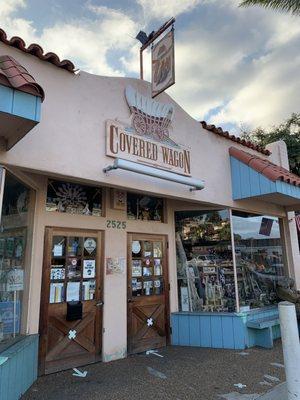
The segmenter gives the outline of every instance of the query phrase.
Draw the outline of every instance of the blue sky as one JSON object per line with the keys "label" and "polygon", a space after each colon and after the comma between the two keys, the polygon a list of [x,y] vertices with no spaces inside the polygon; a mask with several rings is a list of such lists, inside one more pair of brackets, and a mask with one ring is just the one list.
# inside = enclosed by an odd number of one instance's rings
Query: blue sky
{"label": "blue sky", "polygon": [[[299,73],[300,67],[300,18],[256,7],[245,9],[238,8],[239,0],[86,0],[0,0],[0,14],[1,26],[9,36],[19,35],[28,43],[37,42],[47,51],[55,51],[60,57],[72,60],[78,68],[100,75],[137,77],[139,66],[139,44],[134,38],[140,28],[148,32],[157,28],[170,17],[176,16],[176,84],[167,91],[182,107],[196,119],[204,119],[238,133],[241,128],[269,127],[282,121],[292,113],[299,111],[300,83]],[[145,64],[146,70],[146,79],[150,77],[150,54],[146,54]]]}

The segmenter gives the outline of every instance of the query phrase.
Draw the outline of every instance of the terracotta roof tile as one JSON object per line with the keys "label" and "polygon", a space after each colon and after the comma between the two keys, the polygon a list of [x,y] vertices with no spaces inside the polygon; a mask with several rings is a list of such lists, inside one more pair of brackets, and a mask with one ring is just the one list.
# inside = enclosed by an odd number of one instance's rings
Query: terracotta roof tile
{"label": "terracotta roof tile", "polygon": [[0,57],[0,84],[28,93],[41,97],[43,102],[45,96],[42,88],[28,72],[25,68],[18,63],[13,57],[6,55]]}
{"label": "terracotta roof tile", "polygon": [[269,179],[274,182],[280,180],[295,186],[300,186],[300,176],[296,175],[292,173],[286,169],[271,162],[269,160],[263,159],[253,154],[248,153],[242,150],[238,149],[234,147],[229,147],[229,154],[258,172],[262,174]]}
{"label": "terracotta roof tile", "polygon": [[32,55],[37,57],[42,60],[49,62],[60,68],[62,68],[70,72],[74,72],[75,68],[74,64],[69,60],[60,60],[58,56],[54,53],[50,52],[44,54],[42,47],[35,43],[31,44],[27,47],[23,39],[19,37],[13,37],[9,40],[4,30],[0,28],[0,41],[7,45],[14,47],[24,52]]}
{"label": "terracotta roof tile", "polygon": [[270,151],[252,142],[230,134],[228,131],[222,131],[224,130],[220,127],[217,128],[215,125],[209,125],[204,121],[200,121],[200,124],[201,122],[203,128],[218,135],[223,137],[247,147],[257,151],[265,155],[270,155],[271,153]]}

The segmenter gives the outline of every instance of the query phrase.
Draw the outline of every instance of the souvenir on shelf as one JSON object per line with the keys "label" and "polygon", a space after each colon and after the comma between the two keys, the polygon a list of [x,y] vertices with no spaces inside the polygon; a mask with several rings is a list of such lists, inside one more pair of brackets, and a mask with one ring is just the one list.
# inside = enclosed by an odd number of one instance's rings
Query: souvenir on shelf
{"label": "souvenir on shelf", "polygon": [[139,256],[141,251],[141,243],[138,241],[133,241],[132,244],[132,252],[134,256]]}
{"label": "souvenir on shelf", "polygon": [[147,281],[144,281],[143,284],[144,294],[147,296],[152,294],[153,285],[153,281],[151,280]]}
{"label": "souvenir on shelf", "polygon": [[162,294],[162,281],[158,279],[159,280],[155,280],[154,283],[154,294],[158,294],[156,295]]}
{"label": "souvenir on shelf", "polygon": [[138,277],[142,276],[142,264],[141,260],[132,260],[132,276],[134,277]]}
{"label": "souvenir on shelf", "polygon": [[93,300],[95,297],[95,281],[93,280],[91,281],[84,281],[82,284],[82,300]]}
{"label": "souvenir on shelf", "polygon": [[132,295],[135,296],[141,296],[142,292],[142,281],[141,281],[136,278],[132,278]]}
{"label": "souvenir on shelf", "polygon": [[143,276],[151,276],[152,274],[152,267],[143,267]]}
{"label": "souvenir on shelf", "polygon": [[154,275],[158,276],[162,275],[162,269],[161,260],[159,259],[154,259]]}
{"label": "souvenir on shelf", "polygon": [[81,267],[79,264],[80,262],[81,261],[75,258],[71,258],[73,259],[69,259],[67,269],[67,276],[69,279],[73,279],[80,278],[81,274]]}
{"label": "souvenir on shelf", "polygon": [[156,258],[158,258],[162,257],[162,242],[154,242],[153,245],[153,256]]}
{"label": "souvenir on shelf", "polygon": [[102,192],[100,188],[83,185],[75,183],[52,180],[48,180],[48,185],[47,194],[46,211],[53,211],[62,212],[74,214],[101,216]]}
{"label": "souvenir on shelf", "polygon": [[163,209],[163,200],[159,198],[147,196],[132,193],[128,192],[127,195],[127,213],[128,219],[138,219],[146,221],[162,221]]}
{"label": "souvenir on shelf", "polygon": [[50,275],[50,279],[53,280],[61,280],[65,279],[65,270],[64,265],[52,265],[51,268]]}

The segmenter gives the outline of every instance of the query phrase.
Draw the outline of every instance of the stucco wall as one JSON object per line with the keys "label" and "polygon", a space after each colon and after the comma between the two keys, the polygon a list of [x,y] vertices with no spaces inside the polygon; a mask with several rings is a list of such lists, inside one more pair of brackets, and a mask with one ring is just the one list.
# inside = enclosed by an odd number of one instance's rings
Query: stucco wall
{"label": "stucco wall", "polygon": [[[156,99],[162,102],[172,102],[175,107],[175,114],[170,135],[173,140],[190,148],[191,154],[191,176],[205,180],[205,190],[190,193],[186,186],[123,171],[113,171],[106,175],[102,170],[114,160],[105,155],[105,123],[107,119],[116,119],[120,121],[129,121],[130,113],[124,95],[125,86],[129,84],[145,95],[150,95],[150,84],[136,79],[101,77],[82,72],[75,75],[0,43],[0,54],[10,54],[28,69],[45,91],[46,97],[42,107],[41,122],[9,152],[0,152],[0,164],[16,167],[33,174],[28,177],[37,191],[33,249],[29,298],[27,333],[38,333],[39,304],[41,285],[44,233],[45,226],[105,230],[105,257],[126,256],[127,232],[155,233],[168,235],[169,243],[170,306],[172,311],[177,311],[177,296],[174,215],[174,210],[208,207],[210,205],[218,205],[277,216],[287,217],[285,211],[282,207],[256,200],[248,201],[232,201],[231,178],[228,149],[231,145],[243,149],[244,147],[204,130],[199,122],[192,118],[166,94],[162,94]],[[74,179],[81,182],[117,187],[163,196],[167,198],[168,224],[151,222],[127,221],[127,229],[123,231],[106,230],[106,219],[126,220],[125,213],[107,208],[106,218],[50,213],[45,210],[47,176],[60,176],[66,179]],[[125,356],[127,344],[127,290],[126,275],[105,276],[104,286],[103,357],[107,361]],[[280,163],[279,153],[275,152],[272,156],[273,162]]]}

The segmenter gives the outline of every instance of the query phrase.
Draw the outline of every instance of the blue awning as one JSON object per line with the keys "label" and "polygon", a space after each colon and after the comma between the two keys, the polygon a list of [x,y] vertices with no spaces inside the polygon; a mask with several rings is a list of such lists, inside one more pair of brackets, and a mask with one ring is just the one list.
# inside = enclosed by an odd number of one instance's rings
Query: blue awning
{"label": "blue awning", "polygon": [[231,168],[232,188],[232,195],[234,200],[238,200],[254,198],[273,203],[279,205],[284,206],[289,210],[300,210],[300,177],[291,173],[287,170],[274,164],[267,160],[233,147],[229,149],[230,155]]}

